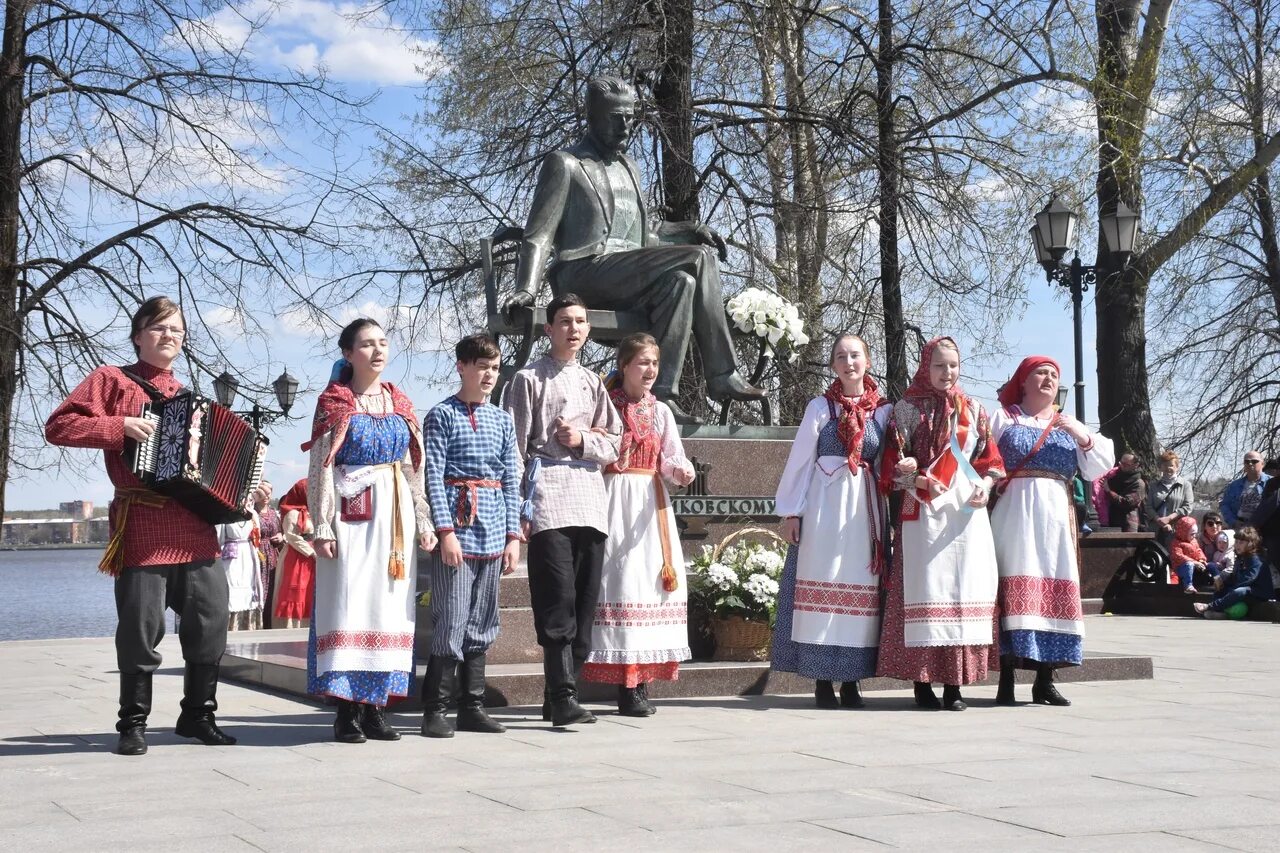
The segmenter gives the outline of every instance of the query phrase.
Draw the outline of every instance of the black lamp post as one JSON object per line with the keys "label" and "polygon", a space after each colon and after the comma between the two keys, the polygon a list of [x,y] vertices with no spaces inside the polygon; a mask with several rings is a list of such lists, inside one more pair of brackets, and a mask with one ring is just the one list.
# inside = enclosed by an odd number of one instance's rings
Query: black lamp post
{"label": "black lamp post", "polygon": [[[260,431],[262,426],[287,417],[296,397],[299,381],[290,375],[286,370],[271,384],[280,408],[276,410],[261,407],[255,400],[249,410],[237,411],[235,413],[249,418],[255,430]],[[225,371],[213,381],[216,400],[224,407],[231,409],[238,391],[238,379]]]}
{"label": "black lamp post", "polygon": [[[1073,309],[1075,376],[1075,413],[1078,420],[1085,422],[1082,314],[1082,294],[1097,281],[1098,265],[1085,266],[1077,253],[1069,264],[1063,261],[1066,252],[1074,248],[1078,215],[1055,197],[1035,217],[1035,223],[1030,230],[1037,260],[1045,270],[1047,280],[1067,288],[1071,294]],[[1101,218],[1100,225],[1108,249],[1126,264],[1134,249],[1139,217],[1123,202],[1119,202],[1115,212]]]}

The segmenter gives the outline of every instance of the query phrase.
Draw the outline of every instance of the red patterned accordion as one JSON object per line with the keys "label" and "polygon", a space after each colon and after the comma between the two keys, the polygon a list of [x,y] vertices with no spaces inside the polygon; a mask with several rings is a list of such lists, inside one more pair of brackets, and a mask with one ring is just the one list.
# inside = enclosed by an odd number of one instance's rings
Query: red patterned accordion
{"label": "red patterned accordion", "polygon": [[126,439],[124,454],[130,469],[149,489],[172,498],[211,524],[248,520],[251,516],[253,492],[260,483],[268,440],[232,411],[212,401],[188,392],[144,405],[140,416],[155,423],[156,428],[147,442]]}

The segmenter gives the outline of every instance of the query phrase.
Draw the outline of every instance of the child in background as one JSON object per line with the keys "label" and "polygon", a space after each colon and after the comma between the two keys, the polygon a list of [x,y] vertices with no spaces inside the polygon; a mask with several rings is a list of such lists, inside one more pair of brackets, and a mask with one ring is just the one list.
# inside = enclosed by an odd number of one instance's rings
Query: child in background
{"label": "child in background", "polygon": [[1198,539],[1207,560],[1207,573],[1215,582],[1221,574],[1231,572],[1234,564],[1234,532],[1224,528],[1223,520],[1218,512],[1207,512],[1203,517]]}
{"label": "child in background", "polygon": [[1170,545],[1170,558],[1171,572],[1170,583],[1179,583],[1184,593],[1194,594],[1198,591],[1193,584],[1193,575],[1196,570],[1207,570],[1208,560],[1197,538],[1197,524],[1192,516],[1184,516],[1176,520],[1174,530],[1174,538]]}
{"label": "child in background", "polygon": [[1254,527],[1245,526],[1236,531],[1234,545],[1236,558],[1234,571],[1221,577],[1219,594],[1208,604],[1198,602],[1194,604],[1195,611],[1210,619],[1224,619],[1226,609],[1239,602],[1267,601],[1275,594],[1271,576],[1258,554],[1260,543],[1260,536]]}

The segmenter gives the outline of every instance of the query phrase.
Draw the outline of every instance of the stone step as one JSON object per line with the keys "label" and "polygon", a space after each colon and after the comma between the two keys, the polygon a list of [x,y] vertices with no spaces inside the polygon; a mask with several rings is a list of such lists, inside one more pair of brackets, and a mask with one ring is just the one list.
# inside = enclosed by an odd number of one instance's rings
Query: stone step
{"label": "stone step", "polygon": [[[1209,603],[1214,596],[1206,591],[1187,595],[1175,584],[1138,582],[1130,584],[1116,584],[1108,590],[1108,594],[1104,600],[1104,611],[1121,615],[1133,615],[1201,618],[1192,605],[1197,602]],[[1274,600],[1266,602],[1250,602],[1246,621],[1280,622],[1280,608]]]}
{"label": "stone step", "polygon": [[[232,637],[222,664],[222,676],[239,682],[298,695],[306,695],[306,631],[297,629],[288,631],[240,632]],[[814,681],[791,674],[771,672],[768,662],[755,663],[696,661],[680,665],[680,678],[673,682],[654,682],[650,687],[650,696],[661,699],[769,694],[773,695],[811,693]],[[490,665],[486,703],[489,707],[536,705],[542,702],[543,686],[541,662]],[[1151,657],[1090,653],[1082,666],[1060,670],[1056,679],[1061,682],[1148,679],[1153,677]],[[612,702],[616,697],[615,686],[583,683],[582,698],[589,702]],[[873,678],[862,681],[863,691],[901,690],[910,686],[894,679]],[[425,665],[420,664],[411,696],[396,705],[397,710],[411,711],[420,708],[418,697]],[[1032,672],[1019,672],[1019,681],[1029,682],[1033,677]],[[997,677],[994,672],[986,682],[993,685]]]}

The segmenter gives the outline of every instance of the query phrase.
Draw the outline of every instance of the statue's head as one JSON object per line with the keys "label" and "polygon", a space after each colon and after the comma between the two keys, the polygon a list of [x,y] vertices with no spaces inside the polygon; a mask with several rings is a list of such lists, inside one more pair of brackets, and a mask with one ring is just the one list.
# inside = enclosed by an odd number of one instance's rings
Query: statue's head
{"label": "statue's head", "polygon": [[635,127],[635,110],[636,94],[634,88],[626,81],[616,76],[603,76],[591,80],[587,85],[586,114],[589,134],[604,153],[616,154],[625,151]]}

